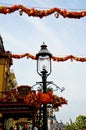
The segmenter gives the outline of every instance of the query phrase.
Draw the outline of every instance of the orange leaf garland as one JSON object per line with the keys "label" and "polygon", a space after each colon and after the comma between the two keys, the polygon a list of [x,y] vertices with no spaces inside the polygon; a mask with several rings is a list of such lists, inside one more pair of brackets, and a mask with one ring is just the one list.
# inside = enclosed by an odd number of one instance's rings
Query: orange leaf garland
{"label": "orange leaf garland", "polygon": [[[70,59],[71,61],[75,60],[81,62],[86,62],[86,57],[82,57],[81,59],[81,57],[77,57],[72,55],[70,55],[63,57],[59,57],[53,56],[51,57],[53,61],[62,62],[66,61]],[[30,58],[34,60],[36,60],[36,56],[32,55],[28,53],[20,54],[13,54],[7,53],[6,55],[10,56],[10,57],[18,59],[23,58],[25,57]]]}
{"label": "orange leaf garland", "polygon": [[57,96],[57,95],[52,94],[52,92],[50,91],[46,93],[42,93],[40,90],[37,94],[33,92],[29,93],[25,98],[24,100],[28,105],[38,107],[42,104],[52,104],[52,105],[55,110],[59,110],[59,106],[60,108],[63,104],[67,104],[67,100],[65,98]]}
{"label": "orange leaf garland", "polygon": [[[23,12],[27,14],[29,16],[37,17],[42,18],[50,15],[54,13],[57,13],[57,15],[58,13],[57,18],[59,14],[61,15],[65,18],[67,17],[68,18],[72,18],[79,19],[86,16],[86,11],[74,12],[66,11],[68,10],[64,9],[63,10],[59,8],[51,8],[47,10],[39,10],[37,9],[24,7],[23,5],[14,5],[10,7],[6,6],[0,6],[0,13],[5,14],[9,14],[19,10],[20,15],[22,15]],[[22,10],[22,13],[20,13],[20,10]]]}
{"label": "orange leaf garland", "polygon": [[32,91],[24,98],[24,102],[30,105],[30,106],[34,106],[37,105],[35,106],[39,105],[38,101],[38,97],[35,92],[36,91]]}
{"label": "orange leaf garland", "polygon": [[62,97],[58,97],[57,95],[52,95],[52,97],[51,104],[52,104],[54,109],[57,110],[59,110],[59,106],[60,108],[63,104],[67,104],[67,100],[66,99]]}

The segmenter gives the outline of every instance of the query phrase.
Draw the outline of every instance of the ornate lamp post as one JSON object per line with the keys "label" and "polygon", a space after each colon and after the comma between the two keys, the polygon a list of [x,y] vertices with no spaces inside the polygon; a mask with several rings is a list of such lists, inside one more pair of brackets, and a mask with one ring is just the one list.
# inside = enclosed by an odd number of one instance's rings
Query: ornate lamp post
{"label": "ornate lamp post", "polygon": [[[40,51],[36,54],[37,62],[37,73],[42,77],[43,89],[43,93],[46,93],[47,86],[46,82],[47,84],[47,78],[51,73],[52,68],[51,67],[51,60],[52,54],[48,51],[47,47],[48,46],[43,43],[41,46],[41,47]],[[43,104],[43,130],[48,130],[47,119],[47,104]]]}

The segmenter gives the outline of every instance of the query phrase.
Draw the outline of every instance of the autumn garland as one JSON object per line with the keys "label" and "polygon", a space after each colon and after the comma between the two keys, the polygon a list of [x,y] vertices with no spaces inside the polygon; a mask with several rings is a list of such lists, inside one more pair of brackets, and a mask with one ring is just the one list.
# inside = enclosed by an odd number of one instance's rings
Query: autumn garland
{"label": "autumn garland", "polygon": [[67,100],[65,98],[57,96],[58,95],[55,95],[50,91],[46,93],[42,93],[40,90],[37,94],[35,93],[37,92],[33,91],[31,92],[24,98],[24,102],[29,105],[32,106],[39,107],[43,104],[52,104],[53,108],[57,111],[59,110],[59,106],[60,108],[63,104],[67,104]]}
{"label": "autumn garland", "polygon": [[68,11],[65,9],[63,10],[59,8],[53,8],[46,10],[38,10],[34,8],[29,8],[25,7],[22,5],[14,5],[10,7],[6,6],[0,6],[0,13],[3,14],[9,14],[14,12],[18,10],[19,10],[20,15],[22,15],[23,12],[27,14],[29,16],[37,17],[42,18],[50,15],[54,13],[56,13],[55,16],[57,19],[59,16],[59,14],[63,16],[64,18],[68,17],[66,18],[76,18],[77,19],[78,18],[79,19],[86,16],[86,11],[76,12],[72,12]]}
{"label": "autumn garland", "polygon": [[59,62],[62,61],[60,62],[66,61],[70,59],[71,61],[76,60],[74,61],[86,62],[86,58],[84,57],[80,58],[82,57],[78,57],[71,55],[69,55],[65,57],[60,57],[52,56],[52,59],[55,61]]}
{"label": "autumn garland", "polygon": [[24,53],[26,54],[10,54],[11,57],[14,58],[18,59],[26,57],[29,58],[36,60],[36,56],[34,56],[28,53]]}
{"label": "autumn garland", "polygon": [[[24,102],[30,106],[34,106],[38,108],[43,104],[52,104],[53,108],[57,111],[59,110],[59,106],[60,108],[63,104],[67,104],[67,100],[62,97],[58,97],[58,96],[53,94],[51,93],[53,92],[49,91],[46,93],[42,93],[40,90],[36,95],[36,91],[32,90],[29,91],[29,94],[27,96],[23,97],[18,93],[17,94],[16,90],[12,90],[8,92],[5,97],[1,98],[0,97],[0,101],[3,101],[1,102],[11,100],[12,102],[13,94],[17,99],[18,100],[24,100]],[[21,88],[19,89],[25,88],[21,86]],[[30,89],[30,87],[28,88]],[[24,91],[23,92],[24,94]]]}
{"label": "autumn garland", "polygon": [[2,97],[1,99],[0,97],[0,101],[3,101],[12,100],[13,96],[14,97],[18,100],[24,100],[24,98],[28,93],[28,92],[32,91],[31,88],[31,86],[25,85],[20,85],[22,86],[18,86],[17,89],[15,89],[2,93],[1,91]]}
{"label": "autumn garland", "polygon": [[[52,56],[53,61],[62,62],[66,61],[70,59],[71,61],[76,60],[74,61],[86,62],[86,58],[84,57],[80,58],[82,57],[78,57],[71,55],[67,55],[69,56],[61,57]],[[30,58],[34,60],[36,60],[36,56],[34,56],[28,53],[24,53],[26,54],[10,54],[11,57],[14,58],[18,59],[23,58],[25,57]]]}
{"label": "autumn garland", "polygon": [[[53,61],[62,62],[66,61],[70,59],[71,61],[76,60],[74,61],[86,62],[86,57],[78,57],[71,55],[67,55],[69,56],[61,57],[53,56],[51,57]],[[19,54],[12,54],[9,52],[7,52],[2,56],[6,55],[4,56],[9,56],[11,58],[20,59],[25,57],[30,58],[34,60],[38,60],[35,58],[37,57],[29,53]],[[1,53],[0,55],[2,55]]]}

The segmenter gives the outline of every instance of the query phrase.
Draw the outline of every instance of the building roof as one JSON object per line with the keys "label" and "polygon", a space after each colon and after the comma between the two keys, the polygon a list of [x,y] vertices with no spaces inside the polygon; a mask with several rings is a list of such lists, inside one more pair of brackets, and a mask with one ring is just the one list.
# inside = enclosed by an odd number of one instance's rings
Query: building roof
{"label": "building roof", "polygon": [[0,53],[5,53],[5,50],[3,44],[3,40],[0,34]]}

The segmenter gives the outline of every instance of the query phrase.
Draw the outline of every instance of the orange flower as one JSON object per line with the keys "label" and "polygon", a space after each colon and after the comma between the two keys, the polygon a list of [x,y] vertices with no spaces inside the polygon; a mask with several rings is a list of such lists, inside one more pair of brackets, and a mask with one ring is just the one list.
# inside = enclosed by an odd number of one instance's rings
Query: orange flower
{"label": "orange flower", "polygon": [[67,104],[67,100],[65,98],[57,96],[57,95],[52,94],[52,92],[50,91],[46,93],[44,93],[41,91],[39,91],[36,95],[36,92],[35,91],[32,91],[25,97],[24,101],[28,104],[32,106],[38,107],[42,104],[52,104],[53,108],[57,111],[59,110],[59,106],[60,108],[63,104]]}
{"label": "orange flower", "polygon": [[49,90],[48,94],[51,98],[52,95],[52,92],[50,91]]}

